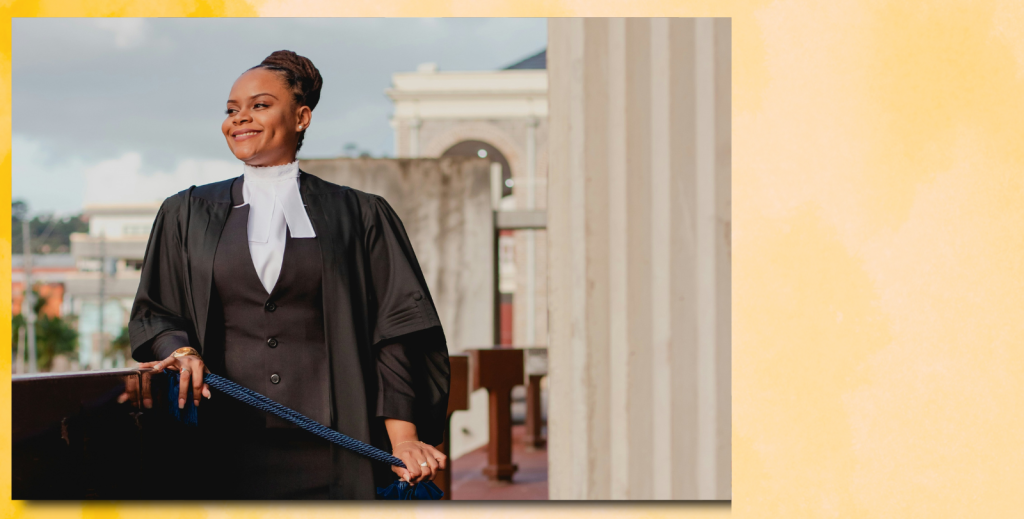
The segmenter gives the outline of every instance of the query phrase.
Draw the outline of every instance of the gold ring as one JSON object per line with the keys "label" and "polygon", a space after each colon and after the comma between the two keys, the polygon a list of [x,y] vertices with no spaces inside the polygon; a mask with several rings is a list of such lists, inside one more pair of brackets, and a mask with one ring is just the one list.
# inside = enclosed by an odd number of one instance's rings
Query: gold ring
{"label": "gold ring", "polygon": [[195,356],[201,358],[201,356],[197,350],[193,348],[189,347],[183,347],[179,348],[172,353],[172,356],[176,358],[184,356]]}

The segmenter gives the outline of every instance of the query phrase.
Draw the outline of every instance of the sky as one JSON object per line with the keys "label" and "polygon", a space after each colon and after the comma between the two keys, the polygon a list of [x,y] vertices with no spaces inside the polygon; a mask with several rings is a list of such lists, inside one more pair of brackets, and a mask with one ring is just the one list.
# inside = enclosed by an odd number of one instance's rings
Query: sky
{"label": "sky", "polygon": [[220,132],[228,92],[236,77],[275,50],[289,49],[312,60],[324,79],[323,91],[298,158],[338,157],[349,143],[375,157],[392,155],[391,102],[385,94],[394,72],[414,71],[420,63],[436,62],[440,71],[498,70],[546,48],[546,20],[542,18],[498,19],[441,18],[233,19],[164,18],[160,19],[14,18],[12,30],[13,59],[12,199],[28,201],[31,213],[76,214],[86,204],[157,202],[186,187],[240,175],[241,164],[230,152]]}

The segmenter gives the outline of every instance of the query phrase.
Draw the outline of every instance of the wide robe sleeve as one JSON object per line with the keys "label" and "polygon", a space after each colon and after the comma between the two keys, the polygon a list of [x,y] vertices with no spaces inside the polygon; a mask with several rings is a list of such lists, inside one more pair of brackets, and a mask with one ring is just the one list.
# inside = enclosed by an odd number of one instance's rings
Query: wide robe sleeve
{"label": "wide robe sleeve", "polygon": [[195,334],[186,294],[186,269],[182,241],[184,231],[182,227],[186,190],[166,199],[159,209],[150,233],[141,271],[139,286],[130,315],[129,332],[133,359],[140,362],[164,359],[176,348],[194,341]]}
{"label": "wide robe sleeve", "polygon": [[401,419],[415,423],[420,441],[436,446],[442,442],[447,413],[450,378],[450,368],[446,343],[441,324],[410,242],[399,217],[383,198],[374,195],[364,209],[366,229],[366,246],[375,302],[373,338],[380,388],[376,415]]}

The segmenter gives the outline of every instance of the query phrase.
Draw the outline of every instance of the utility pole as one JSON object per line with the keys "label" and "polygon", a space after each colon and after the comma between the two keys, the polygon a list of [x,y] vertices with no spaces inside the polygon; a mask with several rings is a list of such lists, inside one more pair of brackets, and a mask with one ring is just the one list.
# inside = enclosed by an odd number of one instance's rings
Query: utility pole
{"label": "utility pole", "polygon": [[37,372],[37,358],[35,324],[36,318],[34,311],[34,300],[32,274],[32,256],[30,244],[30,217],[27,210],[22,219],[23,249],[23,263],[25,280],[22,305],[22,312],[26,325],[28,349],[28,372],[33,373]]}
{"label": "utility pole", "polygon": [[100,267],[99,290],[99,331],[97,339],[93,345],[93,351],[90,360],[90,367],[93,369],[100,369],[102,365],[102,353],[104,350],[104,313],[106,294],[106,278],[107,262],[106,249],[105,230],[101,229],[100,236]]}
{"label": "utility pole", "polygon": [[17,357],[15,363],[14,372],[17,374],[21,374],[25,373],[25,345],[26,327],[22,326],[18,330]]}

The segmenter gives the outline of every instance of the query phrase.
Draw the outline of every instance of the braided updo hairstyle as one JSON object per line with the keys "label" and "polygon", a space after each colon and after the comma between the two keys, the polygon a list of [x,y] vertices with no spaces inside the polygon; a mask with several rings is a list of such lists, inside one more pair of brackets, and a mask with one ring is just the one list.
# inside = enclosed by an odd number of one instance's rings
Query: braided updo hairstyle
{"label": "braided updo hairstyle", "polygon": [[[277,72],[285,81],[288,87],[292,90],[294,100],[299,106],[304,105],[313,110],[319,102],[322,85],[322,78],[318,70],[309,59],[287,50],[280,50],[272,53],[259,64],[248,69],[263,68]],[[301,148],[306,129],[299,131],[296,151]]]}

